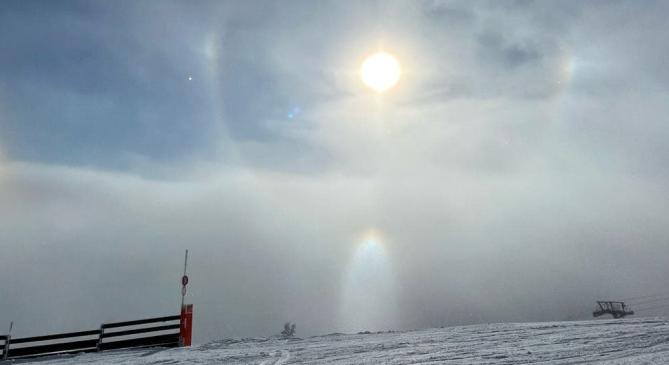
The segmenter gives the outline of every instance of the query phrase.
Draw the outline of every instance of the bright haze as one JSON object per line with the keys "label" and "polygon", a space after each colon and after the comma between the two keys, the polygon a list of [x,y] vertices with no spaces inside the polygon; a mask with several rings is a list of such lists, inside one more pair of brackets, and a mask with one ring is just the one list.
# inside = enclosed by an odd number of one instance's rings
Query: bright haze
{"label": "bright haze", "polygon": [[[610,300],[669,291],[669,43],[666,36],[669,1],[231,1],[4,1],[0,2],[0,334],[14,321],[15,336],[98,328],[99,323],[178,313],[184,249],[190,249],[188,302],[195,304],[195,340],[200,343],[225,337],[277,335],[286,321],[296,322],[298,336],[367,330],[396,330],[489,322],[588,319],[597,299]],[[366,82],[362,65],[374,55],[386,55],[369,74],[377,88]],[[664,315],[663,309],[638,314]]]}

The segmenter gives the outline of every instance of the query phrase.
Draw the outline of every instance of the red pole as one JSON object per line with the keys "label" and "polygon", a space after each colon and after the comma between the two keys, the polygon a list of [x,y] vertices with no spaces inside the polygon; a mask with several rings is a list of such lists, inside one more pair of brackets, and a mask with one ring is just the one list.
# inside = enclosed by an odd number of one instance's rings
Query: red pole
{"label": "red pole", "polygon": [[191,346],[192,341],[192,328],[193,304],[184,304],[185,302],[186,288],[189,280],[187,274],[188,249],[185,252],[184,269],[184,273],[182,277],[182,289],[181,293],[182,295],[181,308],[180,329],[179,346]]}
{"label": "red pole", "polygon": [[180,328],[180,341],[182,346],[191,346],[192,340],[192,332],[193,310],[193,304],[187,304],[182,307],[181,311]]}

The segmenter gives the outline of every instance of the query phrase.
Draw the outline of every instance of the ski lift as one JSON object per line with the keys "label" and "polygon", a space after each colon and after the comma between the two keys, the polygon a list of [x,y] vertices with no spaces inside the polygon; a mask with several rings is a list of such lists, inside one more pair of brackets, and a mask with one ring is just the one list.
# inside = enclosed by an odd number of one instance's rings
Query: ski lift
{"label": "ski lift", "polygon": [[593,314],[594,317],[598,317],[607,314],[611,314],[615,318],[622,318],[628,315],[633,315],[634,313],[628,305],[621,301],[597,301],[597,307]]}

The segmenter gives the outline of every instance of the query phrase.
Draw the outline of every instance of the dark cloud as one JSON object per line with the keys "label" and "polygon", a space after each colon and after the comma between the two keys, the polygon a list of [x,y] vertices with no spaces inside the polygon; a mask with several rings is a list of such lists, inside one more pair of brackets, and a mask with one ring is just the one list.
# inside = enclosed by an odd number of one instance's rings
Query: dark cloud
{"label": "dark cloud", "polygon": [[542,57],[541,53],[534,45],[528,44],[507,44],[500,34],[490,33],[486,33],[479,36],[478,40],[480,44],[480,58],[488,60],[494,58],[502,69],[511,70],[517,67],[520,67],[525,64],[539,61]]}
{"label": "dark cloud", "polygon": [[0,59],[2,86],[12,92],[5,95],[13,118],[6,118],[2,124],[3,144],[10,154],[21,159],[113,167],[127,165],[126,154],[142,154],[158,160],[174,159],[200,149],[212,127],[211,114],[196,107],[204,97],[200,89],[187,82],[188,75],[201,76],[193,71],[196,67],[187,55],[189,48],[188,37],[193,37],[193,28],[173,22],[161,32],[153,27],[162,20],[160,14],[142,18],[139,13],[132,16],[107,13],[101,4],[76,6],[72,5],[53,13],[32,4],[3,11],[1,15],[3,24],[2,43],[13,50]]}

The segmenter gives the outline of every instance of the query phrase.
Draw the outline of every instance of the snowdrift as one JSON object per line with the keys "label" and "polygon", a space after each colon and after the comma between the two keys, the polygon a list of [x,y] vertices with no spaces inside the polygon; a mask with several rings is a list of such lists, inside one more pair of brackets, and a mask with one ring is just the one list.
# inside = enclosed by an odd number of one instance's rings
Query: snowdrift
{"label": "snowdrift", "polygon": [[594,363],[610,364],[669,363],[669,320],[662,318],[639,318],[635,319],[564,322],[488,324],[413,331],[363,334],[336,334],[299,339],[268,338],[228,339],[186,348],[111,351],[106,353],[73,355],[39,359],[32,362],[42,365],[71,364],[125,364],[151,365],[166,364],[355,364],[404,364],[408,363],[461,364],[529,364],[538,363],[559,364]]}

